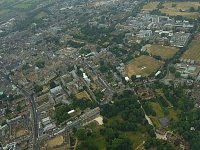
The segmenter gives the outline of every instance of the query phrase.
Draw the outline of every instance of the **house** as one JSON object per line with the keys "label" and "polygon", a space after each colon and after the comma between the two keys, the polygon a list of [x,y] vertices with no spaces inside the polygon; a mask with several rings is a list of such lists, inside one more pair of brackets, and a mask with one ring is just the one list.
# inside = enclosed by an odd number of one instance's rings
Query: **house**
{"label": "house", "polygon": [[150,30],[140,30],[138,36],[140,38],[147,38],[147,39],[151,37],[152,33],[152,31]]}
{"label": "house", "polygon": [[45,117],[47,118],[42,119],[42,124],[46,126],[48,124],[50,124],[50,117]]}
{"label": "house", "polygon": [[50,93],[55,97],[59,96],[62,92],[62,90],[63,90],[61,86],[58,86],[52,89],[50,89]]}

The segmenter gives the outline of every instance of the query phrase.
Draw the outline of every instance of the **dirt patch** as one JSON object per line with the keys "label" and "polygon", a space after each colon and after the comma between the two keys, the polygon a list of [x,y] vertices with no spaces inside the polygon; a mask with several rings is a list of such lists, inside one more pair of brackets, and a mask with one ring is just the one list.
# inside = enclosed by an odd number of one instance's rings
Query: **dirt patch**
{"label": "dirt patch", "polygon": [[58,136],[57,136],[47,141],[47,144],[49,148],[52,148],[56,146],[62,145],[64,143],[64,139],[62,135]]}
{"label": "dirt patch", "polygon": [[81,92],[77,94],[76,93],[76,98],[80,100],[81,99],[83,99],[92,100],[89,95],[86,91],[82,91],[84,92]]}
{"label": "dirt patch", "polygon": [[29,132],[26,130],[27,129],[22,126],[18,127],[16,129],[16,136],[17,138],[23,136],[27,134]]}

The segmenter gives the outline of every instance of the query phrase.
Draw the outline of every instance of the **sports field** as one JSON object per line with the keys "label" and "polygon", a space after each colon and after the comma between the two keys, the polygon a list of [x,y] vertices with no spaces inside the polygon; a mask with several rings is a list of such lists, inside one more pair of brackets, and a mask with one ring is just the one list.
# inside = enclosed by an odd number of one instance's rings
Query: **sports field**
{"label": "sports field", "polygon": [[126,74],[130,77],[133,75],[137,75],[148,76],[152,73],[156,72],[161,66],[164,63],[161,61],[157,60],[152,57],[144,55],[143,55],[139,57],[134,59],[135,60],[130,61],[126,66],[125,70]]}
{"label": "sports field", "polygon": [[200,41],[198,40],[193,40],[189,46],[188,50],[183,54],[182,58],[185,59],[189,59],[194,60],[198,63],[200,63]]}
{"label": "sports field", "polygon": [[154,56],[159,56],[163,59],[165,60],[166,59],[172,58],[176,53],[176,51],[177,53],[179,49],[174,47],[167,46],[157,45],[151,45],[149,44],[145,46],[147,49],[148,53]]}

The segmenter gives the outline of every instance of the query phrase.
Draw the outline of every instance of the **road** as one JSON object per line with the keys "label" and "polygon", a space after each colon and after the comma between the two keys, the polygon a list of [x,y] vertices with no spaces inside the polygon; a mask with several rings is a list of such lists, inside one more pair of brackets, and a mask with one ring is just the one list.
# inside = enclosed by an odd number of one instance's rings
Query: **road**
{"label": "road", "polygon": [[9,80],[9,83],[15,85],[21,92],[29,101],[31,105],[33,117],[33,149],[35,150],[39,150],[38,139],[39,135],[39,131],[38,122],[39,121],[38,117],[37,108],[35,100],[35,98],[32,93],[31,93],[25,89],[23,88],[19,85],[18,84],[18,83],[12,80],[9,76],[10,75],[7,75],[0,71],[0,75],[5,78],[8,82]]}

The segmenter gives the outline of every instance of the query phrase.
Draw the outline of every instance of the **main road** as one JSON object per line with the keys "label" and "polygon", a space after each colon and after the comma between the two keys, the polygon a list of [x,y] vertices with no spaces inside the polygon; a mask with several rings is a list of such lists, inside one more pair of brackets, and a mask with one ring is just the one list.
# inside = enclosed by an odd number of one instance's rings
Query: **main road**
{"label": "main road", "polygon": [[37,108],[35,100],[35,96],[34,98],[33,93],[31,93],[25,89],[21,87],[18,83],[11,79],[10,76],[5,74],[1,71],[0,72],[1,76],[5,79],[11,84],[15,85],[21,92],[29,101],[31,105],[33,117],[33,150],[39,150],[39,146],[38,141],[39,133],[38,120],[39,122],[38,117]]}

